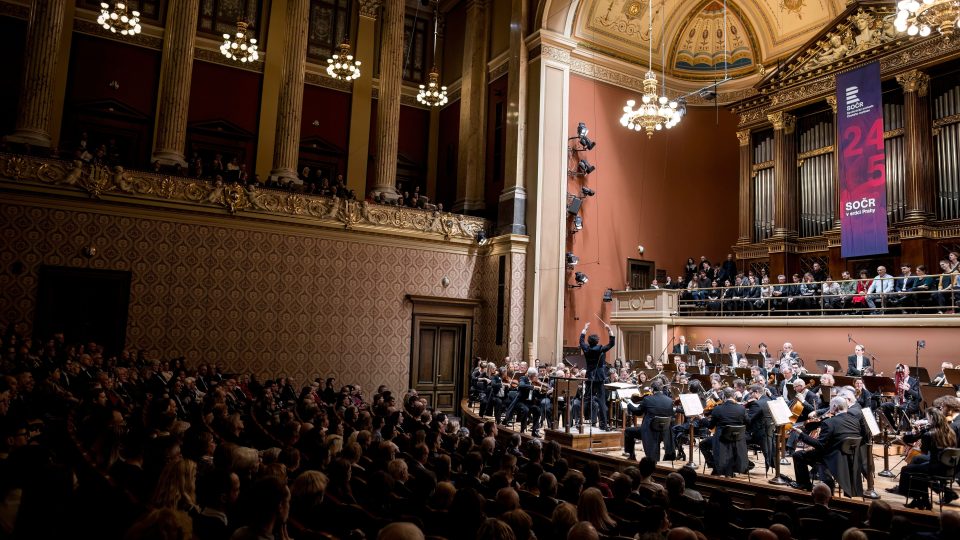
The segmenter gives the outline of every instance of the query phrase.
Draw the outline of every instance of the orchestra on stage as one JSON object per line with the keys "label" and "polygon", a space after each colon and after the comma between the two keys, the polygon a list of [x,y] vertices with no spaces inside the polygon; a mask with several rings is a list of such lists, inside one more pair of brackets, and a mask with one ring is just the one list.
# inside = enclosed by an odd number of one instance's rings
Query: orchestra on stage
{"label": "orchestra on stage", "polygon": [[[851,497],[879,498],[874,482],[876,475],[899,479],[897,485],[886,490],[908,498],[907,507],[929,509],[932,505],[930,493],[938,493],[942,505],[958,498],[949,479],[957,475],[960,450],[960,371],[947,361],[933,378],[922,368],[899,363],[885,370],[863,344],[856,343],[844,366],[834,360],[805,361],[791,343],[784,343],[775,357],[763,343],[757,353],[739,353],[735,345],[709,341],[691,346],[682,334],[655,359],[650,355],[633,367],[606,356],[616,343],[614,330],[601,320],[607,332],[606,344],[585,325],[579,339],[581,355],[565,358],[561,365],[533,366],[507,358],[501,366],[479,359],[470,376],[471,398],[483,416],[541,437],[541,427],[554,431],[620,434],[623,456],[636,461],[636,445],[653,461],[679,461],[692,467],[695,451],[713,475],[734,477],[762,469],[770,482],[810,491],[816,479]],[[876,472],[874,446],[882,450],[884,470]],[[780,466],[792,464],[792,477]]]}

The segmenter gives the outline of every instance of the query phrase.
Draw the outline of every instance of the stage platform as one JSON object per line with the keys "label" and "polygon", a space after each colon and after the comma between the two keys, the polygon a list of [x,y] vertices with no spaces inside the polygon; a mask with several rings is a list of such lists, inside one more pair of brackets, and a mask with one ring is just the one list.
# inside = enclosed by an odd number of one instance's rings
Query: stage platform
{"label": "stage platform", "polygon": [[[786,485],[776,485],[768,483],[775,475],[772,469],[765,474],[762,454],[750,452],[748,458],[757,465],[750,473],[730,478],[712,476],[710,470],[705,470],[701,455],[696,448],[691,460],[689,446],[685,446],[686,461],[659,461],[656,475],[662,480],[668,474],[692,462],[699,474],[697,488],[706,495],[713,490],[724,490],[730,493],[738,505],[768,507],[768,502],[777,497],[785,495],[798,502],[812,504],[812,500],[809,492],[794,489]],[[546,440],[554,440],[561,444],[563,457],[574,467],[581,467],[585,462],[594,461],[599,463],[603,474],[609,475],[634,463],[622,456],[622,431],[604,432],[598,430],[588,433],[587,428],[582,436],[572,429],[570,434],[544,430]],[[887,478],[875,475],[875,488],[881,499],[890,504],[892,508],[919,525],[936,529],[938,525],[939,508],[935,497],[932,511],[922,511],[905,508],[905,497],[886,492],[886,488],[896,486],[898,478]],[[857,521],[864,521],[871,499],[839,497],[835,496],[832,507],[846,512]],[[479,417],[476,407],[468,407],[465,399],[461,404],[463,425],[470,427],[490,419]],[[875,469],[878,473],[884,469],[882,446],[878,444],[874,446]],[[889,462],[894,473],[898,473],[903,464],[900,455],[890,453]],[[789,464],[781,465],[781,474],[794,478],[792,459]],[[499,425],[501,437],[508,438],[516,431]],[[960,511],[960,501],[942,506],[944,510]],[[635,450],[638,459],[644,455],[638,440]],[[522,433],[524,440],[531,439],[528,433]]]}

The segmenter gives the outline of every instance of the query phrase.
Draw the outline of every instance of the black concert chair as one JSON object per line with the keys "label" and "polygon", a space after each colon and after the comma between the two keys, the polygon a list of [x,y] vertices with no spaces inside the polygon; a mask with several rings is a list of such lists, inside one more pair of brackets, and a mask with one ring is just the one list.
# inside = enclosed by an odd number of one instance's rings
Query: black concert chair
{"label": "black concert chair", "polygon": [[[659,444],[663,444],[667,440],[666,437],[671,436],[670,425],[672,418],[670,417],[654,417],[654,418],[651,424],[651,430],[658,435]],[[671,460],[671,467],[673,467],[673,463]]]}
{"label": "black concert chair", "polygon": [[[745,439],[746,430],[746,426],[742,425],[729,425],[722,427],[720,435],[720,439],[725,443],[734,445],[738,445],[741,440]],[[747,471],[748,482],[752,481],[750,476],[749,459]]]}
{"label": "black concert chair", "polygon": [[921,479],[927,482],[927,486],[932,498],[932,492],[936,489],[940,491],[939,503],[941,514],[942,512],[944,493],[948,490],[953,490],[953,485],[960,468],[960,448],[945,448],[940,455],[940,463],[944,467],[945,473],[941,475],[925,474],[915,474],[911,476],[908,488],[908,493],[913,493],[912,486],[913,482]]}

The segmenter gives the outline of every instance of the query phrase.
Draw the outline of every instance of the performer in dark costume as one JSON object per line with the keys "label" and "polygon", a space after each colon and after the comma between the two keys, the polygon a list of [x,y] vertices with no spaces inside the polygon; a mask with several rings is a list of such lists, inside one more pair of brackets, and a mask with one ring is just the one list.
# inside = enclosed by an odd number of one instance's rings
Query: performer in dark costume
{"label": "performer in dark costume", "polygon": [[615,336],[610,326],[604,323],[609,335],[608,343],[604,346],[599,345],[599,336],[595,334],[587,335],[591,323],[586,323],[579,338],[579,344],[585,359],[587,371],[587,392],[591,400],[591,420],[595,426],[599,415],[599,428],[608,431],[607,416],[608,416],[604,384],[607,382],[608,370],[605,356],[606,352],[613,348],[615,344]]}

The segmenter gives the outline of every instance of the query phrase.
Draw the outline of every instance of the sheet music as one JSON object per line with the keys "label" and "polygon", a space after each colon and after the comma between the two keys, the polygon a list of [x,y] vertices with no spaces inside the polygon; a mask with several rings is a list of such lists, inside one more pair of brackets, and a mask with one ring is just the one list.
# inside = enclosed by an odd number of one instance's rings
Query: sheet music
{"label": "sheet music", "polygon": [[871,437],[879,435],[881,431],[873,411],[868,407],[866,408],[862,408],[863,415],[869,430],[871,434]]}
{"label": "sheet music", "polygon": [[769,400],[767,404],[776,425],[781,426],[790,423],[791,412],[785,400],[781,397],[774,400]]}
{"label": "sheet music", "polygon": [[694,393],[690,393],[686,394],[680,394],[680,400],[685,416],[695,416],[702,415],[704,411],[702,403],[701,403],[698,395]]}

